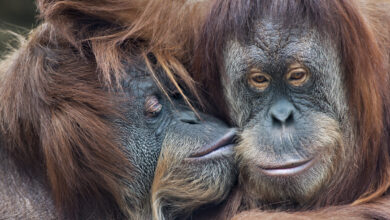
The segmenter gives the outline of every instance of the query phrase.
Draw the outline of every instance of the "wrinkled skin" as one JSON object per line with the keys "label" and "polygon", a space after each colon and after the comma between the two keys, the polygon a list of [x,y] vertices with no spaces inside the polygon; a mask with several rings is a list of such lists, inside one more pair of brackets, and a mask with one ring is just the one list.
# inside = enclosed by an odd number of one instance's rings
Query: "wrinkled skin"
{"label": "wrinkled skin", "polygon": [[[236,150],[240,173],[240,184],[243,184],[246,192],[257,203],[275,206],[308,205],[318,192],[322,190],[327,190],[327,183],[333,175],[340,175],[345,164],[351,164],[349,155],[353,155],[355,146],[348,146],[349,140],[352,136],[350,127],[351,123],[348,113],[347,102],[341,71],[340,60],[336,51],[329,40],[325,40],[313,29],[309,25],[305,24],[290,28],[284,28],[277,20],[265,19],[256,24],[248,42],[239,42],[233,39],[228,43],[225,49],[224,70],[226,74],[222,79],[230,116],[235,124],[241,128],[241,141]],[[343,157],[342,161],[337,159]]]}
{"label": "wrinkled skin", "polygon": [[[215,151],[216,155],[209,154],[198,157],[191,157],[190,155],[197,152],[203,147],[214,143],[227,134],[234,134],[234,130],[230,129],[222,122],[208,115],[200,114],[201,120],[196,115],[184,102],[180,95],[175,94],[169,101],[150,76],[144,66],[138,65],[129,68],[129,78],[124,81],[123,88],[126,92],[129,104],[126,116],[130,123],[119,121],[118,124],[121,130],[125,135],[121,138],[127,150],[128,156],[135,169],[132,181],[127,183],[131,192],[134,196],[129,197],[129,205],[141,213],[135,212],[137,217],[144,218],[150,215],[150,199],[154,205],[153,209],[160,218],[173,218],[177,215],[184,216],[189,215],[191,211],[205,204],[220,202],[225,198],[235,180],[235,172],[231,149],[223,149],[222,153]],[[167,85],[167,89],[174,90],[165,79],[161,79]],[[150,191],[154,180],[152,192]],[[158,169],[155,175],[156,166]],[[153,112],[148,112],[148,108]],[[154,194],[152,199],[149,197]]]}

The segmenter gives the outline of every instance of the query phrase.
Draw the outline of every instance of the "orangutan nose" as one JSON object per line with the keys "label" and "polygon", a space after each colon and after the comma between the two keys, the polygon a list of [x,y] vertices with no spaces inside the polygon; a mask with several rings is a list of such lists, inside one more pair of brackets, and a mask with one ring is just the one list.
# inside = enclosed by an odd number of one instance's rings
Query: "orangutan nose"
{"label": "orangutan nose", "polygon": [[272,121],[272,125],[276,127],[281,127],[290,125],[294,123],[294,115],[295,107],[288,101],[284,99],[278,101],[271,107],[270,112],[271,117]]}

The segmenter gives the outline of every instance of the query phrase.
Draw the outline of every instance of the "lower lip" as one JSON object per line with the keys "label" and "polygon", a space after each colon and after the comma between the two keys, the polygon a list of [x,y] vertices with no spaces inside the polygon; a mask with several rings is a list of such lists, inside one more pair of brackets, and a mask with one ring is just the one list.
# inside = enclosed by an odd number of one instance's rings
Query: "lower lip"
{"label": "lower lip", "polygon": [[217,149],[218,150],[213,151],[208,154],[198,157],[193,157],[185,158],[184,161],[189,162],[201,162],[207,160],[220,158],[225,157],[229,157],[233,155],[233,149],[234,145],[232,144],[222,147]]}
{"label": "lower lip", "polygon": [[288,176],[292,176],[297,175],[303,172],[313,166],[315,162],[315,159],[313,159],[300,163],[296,166],[290,166],[286,168],[283,167],[283,166],[272,168],[264,168],[259,166],[261,172],[266,175],[271,176],[281,176],[279,177]]}

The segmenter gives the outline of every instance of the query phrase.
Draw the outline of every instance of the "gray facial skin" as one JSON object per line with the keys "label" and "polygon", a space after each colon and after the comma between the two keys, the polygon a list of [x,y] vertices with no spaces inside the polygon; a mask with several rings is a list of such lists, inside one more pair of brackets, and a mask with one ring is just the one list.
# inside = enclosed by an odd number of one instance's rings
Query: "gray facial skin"
{"label": "gray facial skin", "polygon": [[[131,182],[127,183],[130,192],[128,196],[130,209],[134,219],[140,219],[151,218],[153,208],[154,217],[171,219],[179,216],[184,217],[188,215],[195,209],[205,204],[218,203],[226,197],[235,179],[235,171],[232,154],[232,141],[235,131],[228,127],[222,122],[208,115],[200,114],[201,119],[186,105],[181,97],[175,96],[170,101],[158,87],[144,65],[137,65],[129,68],[129,78],[125,79],[123,86],[128,102],[126,117],[129,122],[121,121],[116,122],[123,134],[121,140],[127,150],[127,154],[134,167]],[[203,152],[204,148],[212,151]],[[218,148],[212,150],[212,146]]]}
{"label": "gray facial skin", "polygon": [[[239,182],[250,197],[262,204],[286,201],[303,205],[310,203],[314,193],[320,190],[327,190],[327,182],[331,177],[341,171],[340,167],[335,167],[333,161],[337,160],[341,155],[353,153],[355,146],[345,146],[344,140],[351,138],[350,120],[348,116],[346,93],[343,87],[344,80],[341,73],[340,60],[335,49],[329,41],[323,39],[315,30],[304,24],[295,27],[285,28],[276,21],[272,20],[264,20],[254,26],[249,41],[242,42],[232,39],[224,50],[224,66],[225,76],[221,79],[224,86],[224,92],[229,108],[229,114],[233,121],[241,130],[241,141],[236,150],[240,173]],[[295,79],[302,76],[302,71],[307,80]],[[259,84],[253,82],[260,73]],[[298,75],[291,75],[295,70]],[[340,161],[336,165],[344,165]]]}

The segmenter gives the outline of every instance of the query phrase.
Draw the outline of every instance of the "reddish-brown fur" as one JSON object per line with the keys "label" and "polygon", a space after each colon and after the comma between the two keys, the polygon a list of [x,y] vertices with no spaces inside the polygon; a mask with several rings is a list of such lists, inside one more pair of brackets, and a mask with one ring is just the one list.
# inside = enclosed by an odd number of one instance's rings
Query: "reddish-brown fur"
{"label": "reddish-brown fur", "polygon": [[267,220],[290,219],[302,220],[317,219],[327,220],[328,219],[389,219],[390,210],[390,205],[388,196],[377,200],[373,202],[356,206],[345,205],[341,206],[335,206],[324,208],[319,210],[302,212],[277,212],[273,213],[271,212],[251,211],[243,212],[233,218],[233,220],[243,219],[248,220],[256,219]]}
{"label": "reddish-brown fur", "polygon": [[[194,38],[198,35],[198,31],[209,7],[210,1],[193,2],[186,0],[157,0],[153,1],[143,0],[110,0],[88,1],[64,0],[39,0],[38,5],[41,12],[41,18],[57,27],[57,31],[74,47],[81,50],[86,42],[90,45],[99,69],[108,83],[112,81],[111,75],[120,76],[121,66],[121,59],[126,55],[121,46],[132,44],[135,39],[142,39],[144,42],[137,46],[142,47],[145,53],[152,52],[163,69],[172,80],[176,76],[182,80],[195,95],[197,94],[194,84],[184,65],[190,63]],[[101,25],[109,20],[109,25]]]}
{"label": "reddish-brown fur", "polygon": [[[229,37],[235,37],[240,40],[244,40],[257,18],[257,13],[261,16],[279,16],[283,21],[286,27],[299,21],[308,21],[324,35],[330,34],[340,52],[346,80],[349,99],[350,113],[356,121],[355,129],[358,136],[356,142],[359,146],[360,152],[353,158],[358,167],[356,172],[345,172],[343,176],[333,178],[328,192],[318,192],[316,202],[310,208],[350,203],[358,204],[371,202],[387,193],[390,185],[390,141],[389,137],[390,125],[390,88],[389,79],[390,69],[389,65],[390,43],[390,17],[388,13],[390,6],[390,1],[350,1],[346,0],[328,1],[246,1],[222,1],[217,0],[209,16],[196,48],[196,56],[194,62],[194,78],[204,86],[207,97],[217,104],[220,114],[227,115],[225,111],[220,78],[223,64],[223,49]],[[246,199],[237,195],[234,200]],[[390,212],[385,213],[390,217]],[[385,200],[386,204],[390,202]]]}
{"label": "reddish-brown fur", "polygon": [[[57,209],[67,217],[76,217],[86,208],[103,219],[117,217],[120,212],[126,213],[124,205],[125,188],[120,179],[128,178],[132,168],[116,140],[116,133],[110,122],[112,118],[120,117],[120,113],[115,107],[115,99],[109,90],[116,88],[123,72],[122,63],[125,59],[131,62],[131,54],[136,51],[146,54],[153,51],[159,64],[166,70],[167,74],[175,83],[177,78],[184,81],[190,89],[195,87],[182,63],[188,62],[188,46],[193,40],[203,9],[201,4],[186,5],[182,2],[111,0],[89,1],[57,0],[38,0],[38,7],[41,13],[42,24],[31,33],[26,41],[22,42],[20,47],[0,63],[0,118],[2,145],[21,169],[27,172],[39,172],[46,175]],[[181,20],[176,16],[184,16]]]}
{"label": "reddish-brown fur", "polygon": [[[46,169],[47,176],[56,202],[61,211],[73,210],[76,214],[81,202],[90,201],[96,203],[92,209],[102,206],[111,206],[108,204],[122,203],[122,193],[119,179],[126,177],[126,171],[129,167],[126,159],[115,142],[113,129],[108,121],[108,117],[114,117],[115,113],[112,108],[113,100],[108,93],[102,90],[102,86],[96,73],[96,64],[80,58],[71,48],[60,45],[68,43],[55,33],[55,29],[50,25],[44,25],[33,31],[28,41],[22,44],[21,48],[2,63],[1,88],[0,100],[1,124],[4,145],[20,166],[37,169]],[[98,198],[92,200],[91,196]],[[81,162],[79,158],[85,158]]]}

